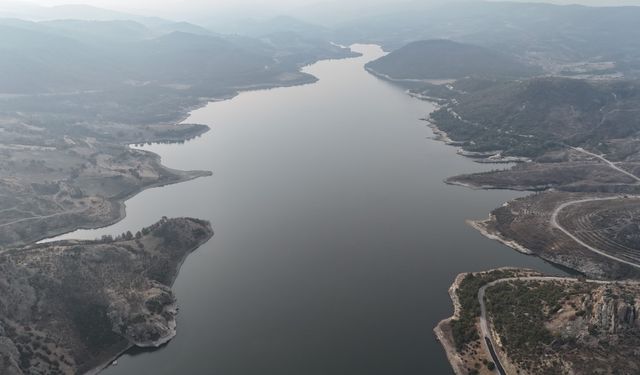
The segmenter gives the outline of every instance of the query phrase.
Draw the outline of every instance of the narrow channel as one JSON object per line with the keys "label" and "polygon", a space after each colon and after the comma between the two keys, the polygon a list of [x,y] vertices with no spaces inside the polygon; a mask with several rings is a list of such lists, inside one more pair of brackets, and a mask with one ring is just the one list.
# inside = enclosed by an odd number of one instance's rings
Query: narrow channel
{"label": "narrow channel", "polygon": [[412,98],[398,88],[365,72],[364,64],[384,54],[378,46],[355,45],[363,57],[319,62],[304,69],[320,79],[316,84],[243,93],[232,100],[212,103],[192,113],[187,121],[211,125],[212,132],[180,145],[150,145],[144,149],[160,154],[169,168],[212,170],[212,177],[145,191],[127,202],[127,218],[114,226],[94,231],[79,231],[63,237],[92,239],[105,234],[116,234],[148,225],[163,217],[189,216],[210,220],[216,233],[213,239],[186,260],[174,287],[181,307],[176,339],[160,350],[122,356],[117,366],[104,371],[108,375],[141,374],[299,375],[452,374],[451,369],[432,331],[437,322],[451,314],[452,308],[447,290],[457,273],[503,266],[523,266],[557,274],[553,267],[537,259],[522,255],[483,237],[465,224],[465,219],[486,217],[493,208],[523,193],[500,191],[480,191],[444,185],[443,180],[452,175],[496,168],[458,156],[455,149],[432,139],[431,131],[421,119],[434,109],[432,104]]}

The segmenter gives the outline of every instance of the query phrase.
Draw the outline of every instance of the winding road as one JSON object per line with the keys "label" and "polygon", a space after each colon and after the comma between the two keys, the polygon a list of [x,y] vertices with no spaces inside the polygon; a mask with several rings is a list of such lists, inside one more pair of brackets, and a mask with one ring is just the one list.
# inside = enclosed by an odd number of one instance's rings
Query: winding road
{"label": "winding road", "polygon": [[1,224],[0,223],[0,227],[3,227],[19,223],[24,222],[41,219],[47,219],[61,216],[75,214],[84,212],[84,210],[74,210],[72,211],[62,212],[54,214],[47,215],[43,215],[30,217],[18,219],[13,221]]}
{"label": "winding road", "polygon": [[[494,281],[483,286],[478,291],[478,301],[480,305],[480,330],[483,338],[482,343],[485,349],[491,356],[496,366],[496,371],[501,375],[507,375],[497,352],[498,347],[493,339],[487,314],[485,300],[486,290],[491,287],[502,283],[514,281],[562,281],[577,282],[578,280],[573,278],[553,277],[542,277],[507,278]],[[550,221],[551,226],[557,229],[585,248],[604,257],[626,264],[635,268],[640,269],[640,264],[625,260],[609,254],[584,242],[560,225],[558,221],[558,217],[561,212],[568,207],[579,204],[597,201],[603,201],[623,199],[640,199],[640,196],[611,196],[613,197],[593,198],[589,198],[566,202],[557,207],[552,214]],[[640,183],[640,177],[637,176],[619,167],[613,162],[600,155],[588,151],[582,148],[570,147],[574,150],[580,152],[597,159],[605,163],[613,169],[634,179],[636,183]],[[614,281],[588,280],[586,282],[601,284],[607,284],[614,283]],[[626,282],[630,284],[640,284],[636,282]]]}
{"label": "winding road", "polygon": [[[550,222],[552,227],[557,229],[585,248],[604,257],[626,264],[635,268],[640,269],[640,264],[625,260],[609,254],[586,243],[578,238],[559,224],[558,217],[561,212],[568,207],[579,204],[597,201],[602,201],[624,199],[640,199],[640,196],[612,196],[614,197],[594,198],[590,198],[566,202],[557,207],[552,214]],[[638,183],[640,183],[640,177],[637,176],[619,167],[613,162],[600,155],[588,151],[582,148],[570,147],[574,150],[585,154],[595,158],[605,163],[611,168],[632,178]]]}
{"label": "winding road", "polygon": [[613,169],[630,177],[634,179],[636,183],[640,183],[640,177],[637,176],[619,167],[613,162],[605,158],[601,155],[596,154],[579,147],[570,147],[574,150],[595,158],[607,164]]}
{"label": "winding road", "polygon": [[624,282],[614,281],[592,280],[581,281],[575,278],[561,277],[553,277],[537,276],[535,277],[507,278],[494,281],[483,286],[478,291],[478,301],[480,305],[480,325],[481,335],[485,340],[481,340],[484,348],[491,356],[496,366],[496,371],[501,375],[508,375],[503,365],[500,361],[497,351],[498,346],[494,342],[489,323],[485,301],[486,290],[491,287],[503,283],[517,281],[553,281],[576,282],[585,282],[599,284],[603,285],[616,283],[640,285],[640,282]]}
{"label": "winding road", "polygon": [[640,197],[634,196],[635,197],[615,196],[614,197],[598,198],[591,198],[566,202],[557,207],[553,213],[550,222],[553,227],[559,230],[576,242],[587,249],[602,256],[628,265],[640,269],[640,264],[625,260],[609,254],[590,245],[581,240],[574,235],[559,224],[558,219],[559,213],[568,207],[579,204],[597,201],[602,201],[624,199],[640,199]]}

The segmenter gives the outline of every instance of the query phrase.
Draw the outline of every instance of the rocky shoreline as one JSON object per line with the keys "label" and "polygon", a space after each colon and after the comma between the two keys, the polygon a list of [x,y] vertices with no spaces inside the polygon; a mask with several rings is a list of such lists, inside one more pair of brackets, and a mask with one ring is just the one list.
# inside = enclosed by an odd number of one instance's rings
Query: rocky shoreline
{"label": "rocky shoreline", "polygon": [[463,360],[456,349],[454,339],[452,333],[451,322],[456,319],[459,319],[462,311],[462,307],[457,295],[457,291],[462,281],[467,275],[464,273],[458,275],[449,289],[448,292],[454,307],[454,312],[452,316],[441,321],[438,324],[434,329],[435,336],[442,346],[451,365],[453,370],[456,375],[466,375],[466,369]]}
{"label": "rocky shoreline", "polygon": [[[620,172],[615,165],[603,158],[592,160],[594,155],[581,149],[566,149],[564,156],[567,160],[563,162],[544,162],[532,161],[527,158],[502,158],[499,151],[484,153],[469,153],[460,148],[461,144],[451,139],[447,133],[438,127],[437,122],[430,116],[428,120],[429,126],[435,134],[434,138],[459,149],[458,154],[485,163],[517,163],[515,168],[491,172],[449,177],[443,181],[449,185],[479,190],[507,190],[533,193],[527,197],[508,202],[494,211],[487,220],[469,220],[467,223],[487,238],[497,241],[523,254],[536,256],[550,263],[593,278],[608,278],[635,277],[636,273],[624,265],[617,265],[609,259],[584,251],[579,244],[573,243],[554,231],[549,225],[552,208],[546,207],[559,196],[571,197],[577,195],[589,197],[614,193],[634,195],[635,180]],[[521,207],[523,214],[533,214],[528,232],[544,231],[551,240],[557,237],[558,243],[554,245],[553,240],[548,243],[532,245],[533,238],[526,241],[505,233],[502,227],[496,229],[495,224],[500,221],[496,216],[496,211],[508,217],[509,207],[524,202],[533,201],[532,207]],[[514,235],[526,229],[518,227],[508,230]],[[575,178],[558,178],[556,174],[564,172]],[[555,154],[548,157],[554,160]],[[563,251],[552,250],[558,248]]]}
{"label": "rocky shoreline", "polygon": [[[178,304],[176,299],[172,304],[168,306],[168,310],[174,319],[169,322],[169,333],[163,337],[150,343],[141,345],[140,343],[131,343],[123,350],[111,356],[110,359],[101,364],[97,365],[94,369],[87,372],[87,375],[94,375],[111,366],[115,361],[134,347],[151,348],[158,348],[170,342],[177,334],[177,322],[175,319],[178,313]],[[172,287],[176,280],[182,267],[188,256],[211,239],[213,236],[213,229],[207,238],[203,238],[201,241],[186,252],[175,269],[168,286]]]}
{"label": "rocky shoreline", "polygon": [[148,185],[139,190],[118,198],[111,202],[116,208],[112,211],[118,213],[110,218],[106,218],[102,222],[91,225],[79,225],[71,224],[72,228],[65,230],[59,230],[49,231],[45,233],[39,238],[32,241],[39,244],[57,241],[60,237],[65,237],[80,230],[95,230],[105,228],[116,224],[126,218],[127,214],[126,209],[126,202],[141,193],[147,190],[191,181],[199,178],[212,176],[214,173],[207,171],[181,171],[165,168],[180,177],[174,181],[166,182],[160,182]]}
{"label": "rocky shoreline", "polygon": [[[531,270],[505,268],[459,275],[450,290],[455,309],[455,315],[441,322],[434,330],[446,350],[455,375],[472,373],[482,375],[494,374],[498,364],[490,361],[496,360],[506,373],[546,374],[562,369],[561,373],[586,375],[592,374],[594,368],[602,369],[603,374],[622,370],[623,373],[636,373],[639,367],[634,354],[637,350],[638,316],[635,312],[640,295],[640,284],[635,280],[615,281],[605,281],[582,278],[546,276]],[[459,322],[465,316],[474,321],[467,326],[477,335],[469,341],[469,336],[456,336],[467,341],[461,346],[457,344],[450,333],[454,322]],[[514,300],[513,304],[503,305],[499,302],[503,299]],[[485,340],[493,346],[494,354],[483,344]],[[465,304],[461,307],[457,294],[464,298]],[[479,312],[474,304],[481,303]],[[554,345],[554,350],[548,351],[550,345]]]}
{"label": "rocky shoreline", "polygon": [[0,278],[12,281],[11,286],[1,297],[2,306],[13,306],[0,317],[0,338],[7,344],[2,352],[11,359],[0,365],[0,372],[13,374],[32,373],[97,373],[130,347],[158,347],[170,341],[176,334],[177,303],[171,287],[186,257],[214,236],[211,225],[199,219],[184,219],[165,219],[134,234],[129,232],[115,238],[105,238],[94,241],[62,241],[0,252],[3,273]]}
{"label": "rocky shoreline", "polygon": [[498,242],[525,255],[534,255],[535,253],[529,249],[528,249],[517,242],[509,239],[503,236],[497,231],[491,231],[487,225],[494,219],[491,218],[486,220],[468,220],[467,224],[478,231],[480,233],[487,238]]}

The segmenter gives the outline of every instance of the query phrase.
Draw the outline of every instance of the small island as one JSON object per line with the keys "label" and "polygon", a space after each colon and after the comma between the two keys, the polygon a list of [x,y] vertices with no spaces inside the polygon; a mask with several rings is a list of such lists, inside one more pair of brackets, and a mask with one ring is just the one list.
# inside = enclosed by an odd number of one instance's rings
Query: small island
{"label": "small island", "polygon": [[65,241],[4,250],[0,251],[0,372],[8,375],[31,374],[73,374],[98,372],[131,346],[158,347],[175,337],[177,308],[176,299],[170,288],[185,258],[212,237],[213,231],[208,222],[190,218],[165,219],[136,233],[127,232],[115,238],[107,236],[95,241]]}

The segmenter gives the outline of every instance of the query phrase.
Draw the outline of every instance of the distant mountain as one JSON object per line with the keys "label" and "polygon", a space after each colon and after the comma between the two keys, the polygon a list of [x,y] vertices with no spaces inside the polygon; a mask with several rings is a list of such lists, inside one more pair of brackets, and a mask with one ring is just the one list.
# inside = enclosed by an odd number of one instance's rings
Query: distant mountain
{"label": "distant mountain", "polygon": [[279,15],[281,16],[272,17],[264,19],[242,19],[230,20],[226,22],[215,22],[208,26],[213,30],[227,34],[234,34],[255,37],[260,37],[271,34],[278,33],[294,33],[301,36],[318,38],[319,37],[325,37],[330,38],[330,30],[324,27],[313,23],[307,22],[291,16]]}
{"label": "distant mountain", "polygon": [[536,72],[536,69],[521,63],[509,56],[489,49],[473,45],[460,43],[448,40],[429,40],[411,43],[377,60],[367,64],[367,68],[395,79],[416,79],[461,78],[469,76],[484,77],[514,77],[529,76]]}
{"label": "distant mountain", "polygon": [[54,6],[43,6],[28,2],[16,1],[3,1],[0,5],[0,17],[9,18],[19,18],[27,20],[37,21],[61,19],[102,20],[118,20],[138,18],[139,16],[129,14],[91,6],[78,4]]}
{"label": "distant mountain", "polygon": [[[46,92],[83,90],[108,87],[130,81],[153,81],[161,83],[177,83],[190,85],[215,79],[217,85],[245,82],[241,75],[264,74],[264,67],[274,63],[270,54],[254,53],[240,45],[219,37],[176,32],[149,39],[140,37],[151,33],[147,28],[138,29],[139,24],[120,21],[99,22],[79,21],[55,21],[32,25],[31,29],[6,26],[0,26],[0,53],[4,56],[0,61],[0,92]],[[130,40],[122,41],[120,33],[133,28]],[[85,25],[85,33],[75,38],[77,25]],[[109,37],[112,43],[100,43]]]}
{"label": "distant mountain", "polygon": [[41,93],[101,89],[122,85],[126,82],[143,82],[186,87],[219,88],[270,81],[285,71],[296,71],[298,67],[321,58],[347,56],[348,52],[325,41],[301,36],[293,32],[274,33],[267,37],[257,38],[218,35],[204,28],[187,23],[165,23],[153,27],[129,20],[106,21],[64,20],[35,22],[13,19],[0,19],[0,72],[0,93]]}
{"label": "distant mountain", "polygon": [[425,2],[421,7],[414,2],[399,3],[387,12],[363,16],[335,26],[334,41],[346,44],[365,41],[381,44],[389,51],[418,40],[448,39],[477,45],[517,56],[526,61],[540,65],[551,70],[559,64],[586,61],[614,61],[620,69],[630,66],[637,66],[636,62],[640,59],[640,28],[637,23],[640,18],[640,7],[591,7],[571,5],[566,6],[538,3],[524,3],[481,1],[449,3],[435,7]]}
{"label": "distant mountain", "polygon": [[371,19],[400,12],[415,12],[422,13],[441,5],[454,2],[467,2],[470,0],[397,0],[393,1],[383,0],[353,0],[349,1],[329,0],[325,0],[307,4],[305,4],[289,9],[289,14],[305,21],[320,24],[324,26],[334,28],[348,25],[363,20]]}
{"label": "distant mountain", "polygon": [[43,26],[39,31],[35,26],[30,29],[0,25],[0,53],[3,57],[0,61],[0,92],[7,93],[19,93],[48,92],[52,90],[64,91],[82,89],[104,83],[107,78],[114,76],[114,72],[110,66],[108,56],[84,44],[80,41],[52,33],[46,32],[47,28]]}
{"label": "distant mountain", "polygon": [[182,21],[184,22],[164,22],[153,26],[152,29],[157,32],[161,33],[180,32],[203,35],[207,35],[211,36],[216,35],[213,31],[204,27],[198,25]]}
{"label": "distant mountain", "polygon": [[181,22],[155,17],[143,16],[80,4],[73,4],[49,7],[23,2],[4,1],[0,2],[0,18],[11,19],[19,19],[31,21],[45,21],[61,23],[65,27],[70,27],[70,21],[76,21],[76,25],[81,29],[85,24],[81,22],[128,22],[140,24],[152,30],[156,35],[179,31],[197,34],[210,35],[214,32],[201,26],[186,22]]}
{"label": "distant mountain", "polygon": [[75,19],[100,21],[119,20],[130,20],[138,18],[151,18],[149,17],[143,17],[93,6],[81,4],[69,4],[50,7],[43,7],[40,16],[46,19]]}
{"label": "distant mountain", "polygon": [[73,20],[55,20],[40,22],[33,26],[37,29],[45,30],[51,33],[71,38],[93,44],[104,42],[124,42],[147,39],[157,36],[158,33],[139,23],[127,20],[99,21]]}
{"label": "distant mountain", "polygon": [[142,16],[81,4],[73,4],[54,6],[40,6],[29,2],[13,1],[7,1],[3,0],[0,4],[0,17],[9,18],[18,18],[35,21],[60,20],[66,20],[73,19],[77,20],[96,21],[131,20],[147,24],[152,24],[156,22],[167,22],[159,18]]}
{"label": "distant mountain", "polygon": [[214,85],[246,84],[257,77],[272,74],[267,70],[275,63],[271,55],[253,51],[241,45],[225,39],[221,37],[193,34],[182,32],[174,32],[152,40],[144,41],[126,46],[119,55],[120,62],[124,65],[128,65],[132,72],[130,78],[141,81],[153,81],[170,84],[176,83],[192,85],[207,83]]}

